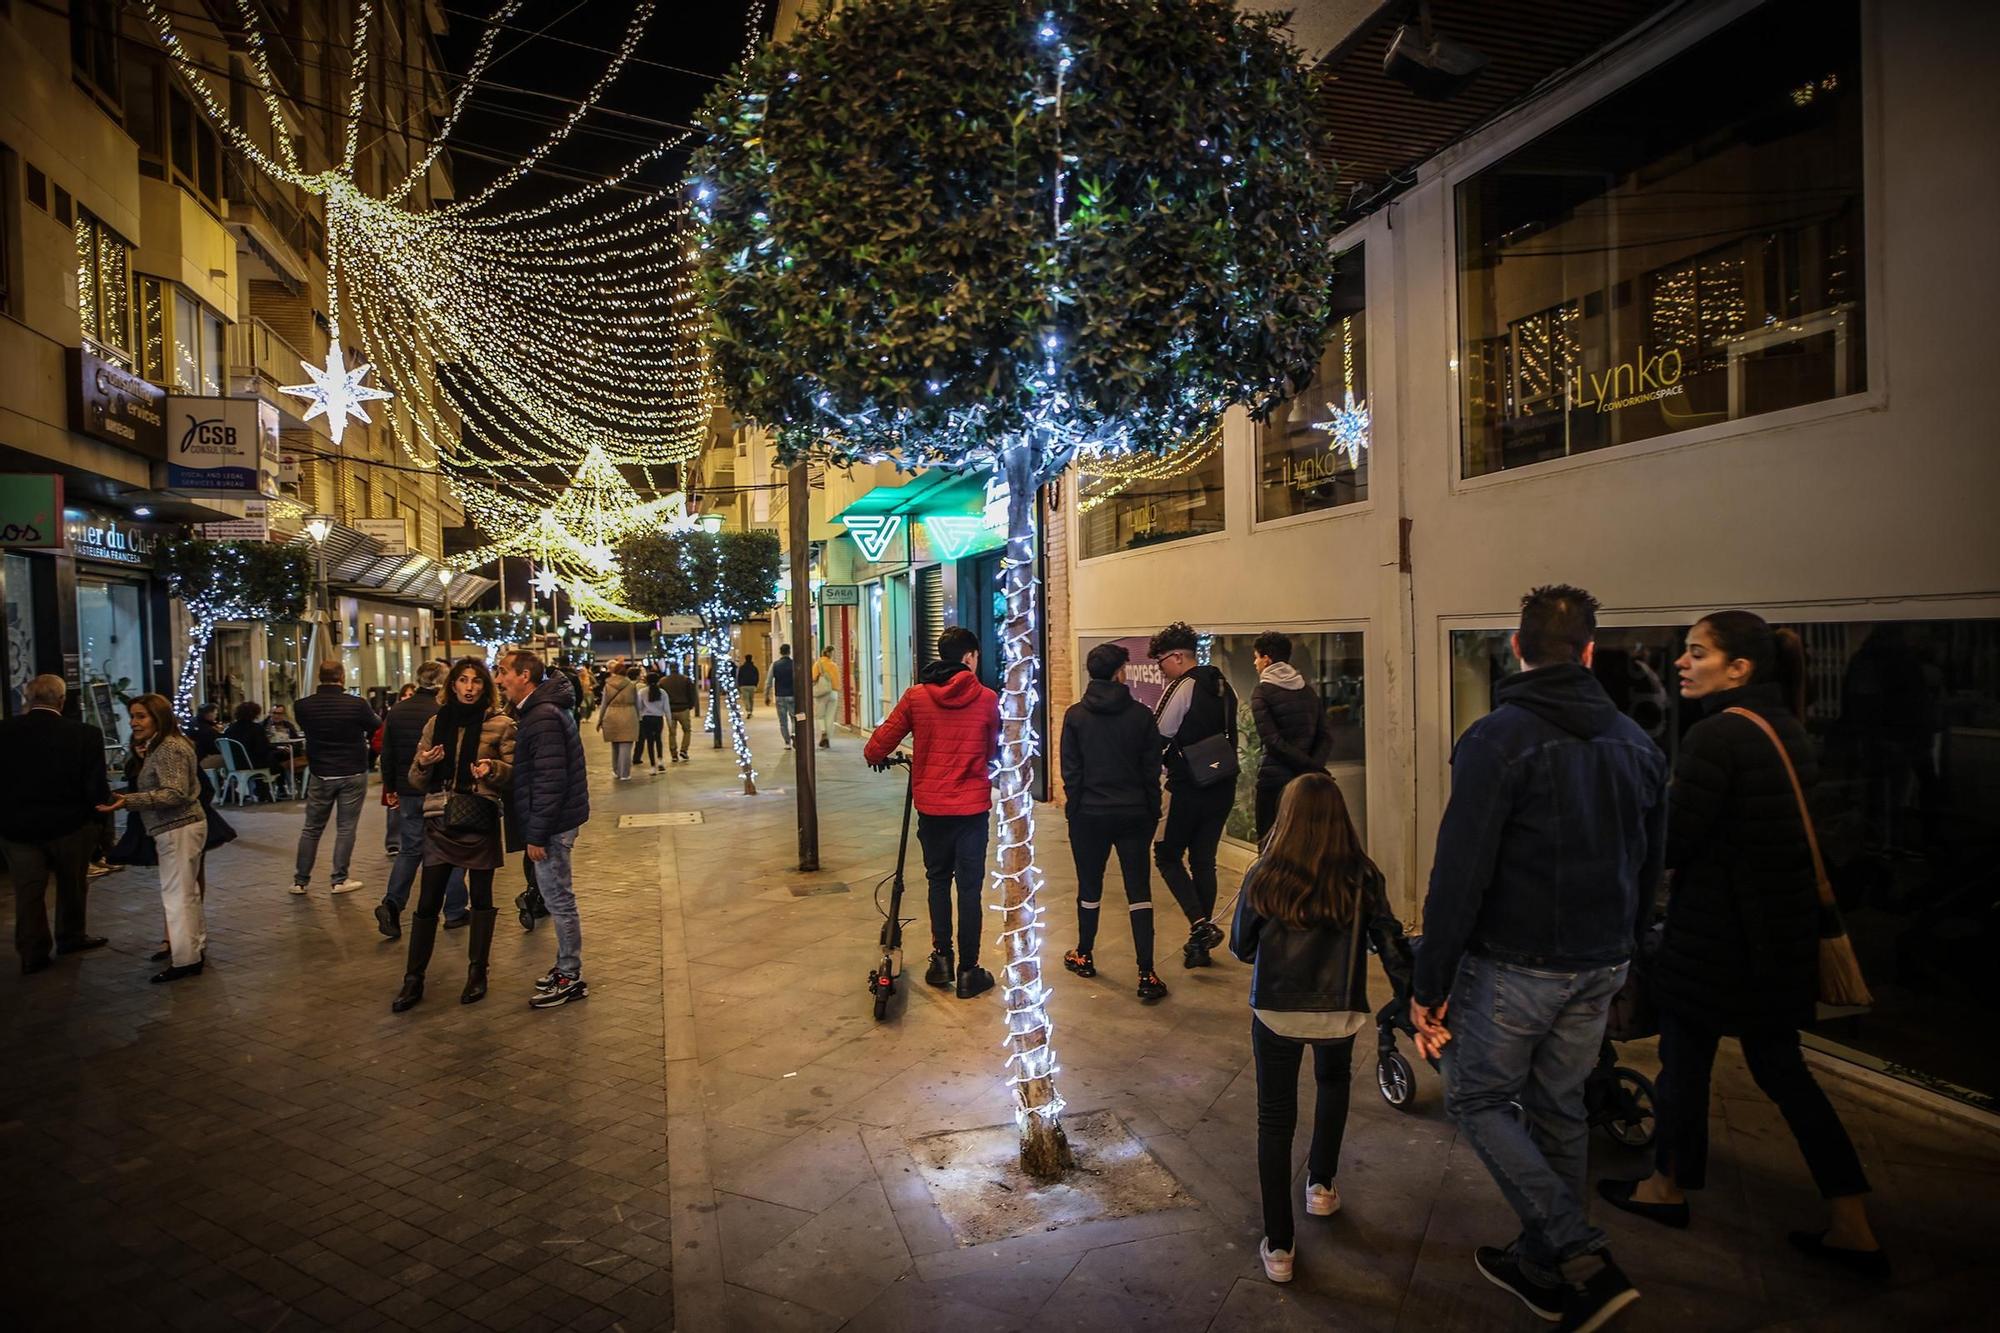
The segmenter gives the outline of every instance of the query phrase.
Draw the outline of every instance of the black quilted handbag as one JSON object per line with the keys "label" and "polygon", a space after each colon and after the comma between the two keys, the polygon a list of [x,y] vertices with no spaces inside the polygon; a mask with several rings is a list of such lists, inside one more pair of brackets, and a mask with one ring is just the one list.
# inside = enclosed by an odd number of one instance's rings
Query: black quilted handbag
{"label": "black quilted handbag", "polygon": [[499,830],[499,809],[494,801],[478,793],[453,790],[447,794],[441,816],[441,825],[444,832],[462,836],[488,835]]}

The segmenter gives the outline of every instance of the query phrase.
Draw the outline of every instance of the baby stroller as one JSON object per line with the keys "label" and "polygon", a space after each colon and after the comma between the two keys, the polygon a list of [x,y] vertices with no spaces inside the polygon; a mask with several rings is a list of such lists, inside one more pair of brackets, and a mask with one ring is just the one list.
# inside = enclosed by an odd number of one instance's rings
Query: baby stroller
{"label": "baby stroller", "polygon": [[[1613,1140],[1630,1148],[1646,1148],[1653,1142],[1656,1127],[1654,1086],[1644,1074],[1618,1064],[1616,1047],[1608,1037],[1602,1042],[1598,1058],[1584,1085],[1587,1119],[1591,1127],[1604,1129]],[[1378,1043],[1377,1080],[1382,1097],[1391,1106],[1406,1113],[1414,1108],[1415,1070],[1397,1045],[1398,1032],[1414,1040],[1415,1030],[1409,1016],[1408,994],[1398,994],[1377,1013]],[[1437,1061],[1428,1061],[1435,1070]]]}

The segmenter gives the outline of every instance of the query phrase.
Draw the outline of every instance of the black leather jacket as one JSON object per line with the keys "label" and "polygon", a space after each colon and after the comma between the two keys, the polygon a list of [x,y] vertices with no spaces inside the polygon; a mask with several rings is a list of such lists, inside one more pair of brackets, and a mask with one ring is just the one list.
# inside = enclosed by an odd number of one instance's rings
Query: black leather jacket
{"label": "black leather jacket", "polygon": [[[1246,875],[1238,898],[1230,942],[1231,951],[1241,961],[1254,964],[1250,1001],[1252,1008],[1277,1011],[1368,1012],[1371,1008],[1367,993],[1367,966],[1353,925],[1317,925],[1300,930],[1259,914],[1250,907],[1250,886],[1259,869],[1254,864]],[[1407,995],[1411,982],[1411,955],[1401,924],[1389,907],[1380,873],[1371,873],[1364,885],[1360,922],[1379,957],[1397,995]]]}

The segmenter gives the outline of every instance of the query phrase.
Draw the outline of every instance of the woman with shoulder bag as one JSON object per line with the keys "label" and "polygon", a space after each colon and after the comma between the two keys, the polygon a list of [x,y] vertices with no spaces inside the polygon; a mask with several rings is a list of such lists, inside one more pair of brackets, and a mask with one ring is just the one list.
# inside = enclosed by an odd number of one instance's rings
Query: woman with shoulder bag
{"label": "woman with shoulder bag", "polygon": [[156,693],[133,698],[128,709],[134,758],[140,763],[128,789],[98,809],[102,812],[125,808],[135,812],[157,849],[160,888],[167,926],[169,966],[151,978],[154,983],[170,982],[203,972],[206,940],[201,874],[208,832],[199,763],[193,744],[181,733],[168,699]]}
{"label": "woman with shoulder bag", "polygon": [[1259,1252],[1267,1275],[1274,1283],[1291,1281],[1295,1241],[1290,1192],[1299,1069],[1304,1050],[1312,1047],[1317,1095],[1305,1193],[1308,1214],[1329,1216],[1341,1206],[1334,1180],[1348,1109],[1353,1038],[1371,1025],[1363,934],[1373,941],[1387,972],[1405,988],[1410,982],[1409,952],[1400,923],[1389,908],[1381,874],[1362,850],[1338,786],[1328,773],[1309,773],[1292,781],[1282,793],[1274,826],[1239,895],[1229,947],[1240,960],[1254,965],[1250,996],[1258,1104],[1257,1162],[1266,1228]]}
{"label": "woman with shoulder bag", "polygon": [[1684,736],[1670,795],[1667,867],[1675,872],[1663,939],[1648,972],[1660,1023],[1655,1174],[1642,1181],[1600,1180],[1601,1197],[1623,1210],[1675,1228],[1690,1224],[1685,1192],[1705,1185],[1711,1072],[1720,1037],[1736,1036],[1756,1085],[1778,1105],[1831,1212],[1827,1230],[1790,1232],[1793,1245],[1863,1277],[1886,1278],[1889,1264],[1870,1227],[1863,1199],[1870,1188],[1848,1133],[1802,1058],[1798,1029],[1813,1019],[1815,997],[1834,987],[1859,998],[1866,994],[1831,901],[1805,795],[1818,778],[1812,745],[1803,725],[1805,661],[1799,637],[1747,611],[1714,612],[1690,629],[1678,666],[1682,698],[1698,702],[1705,714]]}
{"label": "woman with shoulder bag", "polygon": [[505,861],[500,812],[512,777],[516,724],[498,705],[495,685],[483,662],[468,657],[455,664],[445,684],[443,706],[426,722],[409,771],[410,785],[425,792],[423,865],[418,903],[412,916],[406,974],[391,1011],[404,1012],[423,999],[425,973],[433,950],[445,888],[454,868],[464,869],[471,900],[467,981],[459,1000],[468,1005],[484,998],[489,951],[496,917],[492,894],[494,873]]}
{"label": "woman with shoulder bag", "polygon": [[602,691],[601,705],[595,725],[605,740],[611,744],[614,781],[630,780],[632,753],[640,733],[640,714],[637,706],[638,692],[636,677],[614,665],[607,674]]}

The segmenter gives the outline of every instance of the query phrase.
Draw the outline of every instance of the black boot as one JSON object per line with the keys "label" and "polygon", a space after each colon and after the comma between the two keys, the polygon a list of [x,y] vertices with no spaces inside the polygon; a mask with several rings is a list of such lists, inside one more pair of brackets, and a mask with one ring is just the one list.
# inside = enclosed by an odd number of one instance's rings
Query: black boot
{"label": "black boot", "polygon": [[467,982],[461,996],[461,1004],[471,1004],[483,999],[486,993],[487,964],[497,913],[494,909],[472,911],[470,915]]}
{"label": "black boot", "polygon": [[395,940],[401,938],[401,928],[399,923],[400,909],[396,904],[385,898],[374,911],[380,933],[388,939]]}
{"label": "black boot", "polygon": [[931,953],[925,977],[926,984],[941,988],[951,987],[954,983],[955,970],[952,951],[948,949],[938,949]]}
{"label": "black boot", "polygon": [[423,997],[424,976],[433,951],[438,925],[437,915],[425,916],[420,914],[412,917],[409,932],[409,945],[406,973],[401,990],[392,1002],[392,1012],[401,1013],[416,1005]]}

